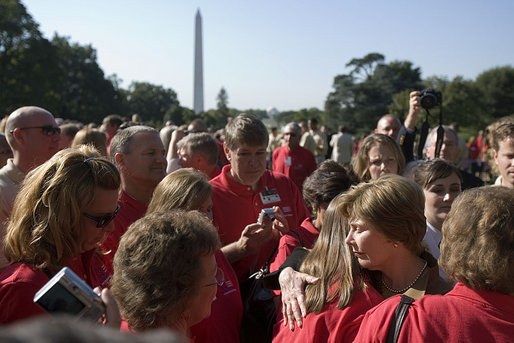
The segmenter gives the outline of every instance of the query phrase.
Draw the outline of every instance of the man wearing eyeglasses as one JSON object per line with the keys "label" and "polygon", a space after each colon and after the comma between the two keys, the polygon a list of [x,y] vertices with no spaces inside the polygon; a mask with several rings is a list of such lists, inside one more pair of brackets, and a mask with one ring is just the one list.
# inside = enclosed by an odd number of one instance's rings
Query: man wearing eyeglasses
{"label": "man wearing eyeglasses", "polygon": [[300,146],[301,130],[300,126],[296,123],[292,122],[286,125],[283,129],[282,132],[284,139],[285,145],[276,149],[275,150],[272,155],[272,170],[284,174],[292,179],[301,191],[304,180],[317,168],[314,154],[309,150]]}
{"label": "man wearing eyeglasses", "polygon": [[[34,106],[26,106],[17,109],[9,115],[6,123],[5,134],[9,145],[13,153],[13,158],[8,160],[6,165],[0,171],[0,237],[2,242],[7,227],[6,223],[12,210],[14,200],[20,189],[23,180],[29,171],[42,164],[50,158],[59,150],[60,136],[60,130],[52,114],[46,110],[42,108]],[[2,252],[0,252],[0,270],[6,267],[7,263]]]}

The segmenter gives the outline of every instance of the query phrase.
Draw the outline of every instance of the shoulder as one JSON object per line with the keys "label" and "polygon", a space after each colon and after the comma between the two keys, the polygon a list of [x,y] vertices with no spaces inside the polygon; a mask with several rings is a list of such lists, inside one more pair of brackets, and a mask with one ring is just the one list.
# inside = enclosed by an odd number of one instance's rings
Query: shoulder
{"label": "shoulder", "polygon": [[393,317],[394,312],[400,301],[401,296],[399,295],[387,299],[367,312],[362,320],[355,342],[385,341],[389,327]]}

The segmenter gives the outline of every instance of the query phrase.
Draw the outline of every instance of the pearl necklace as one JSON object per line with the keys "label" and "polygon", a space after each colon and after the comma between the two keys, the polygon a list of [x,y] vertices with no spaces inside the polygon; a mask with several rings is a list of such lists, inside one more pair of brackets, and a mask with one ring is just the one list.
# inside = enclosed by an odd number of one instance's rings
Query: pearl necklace
{"label": "pearl necklace", "polygon": [[388,290],[393,293],[397,293],[398,294],[406,292],[409,289],[416,283],[421,276],[425,270],[427,266],[427,262],[425,260],[425,263],[423,267],[420,271],[416,277],[413,282],[406,287],[400,290],[397,290],[388,286],[384,281],[382,276],[381,282],[384,287]]}

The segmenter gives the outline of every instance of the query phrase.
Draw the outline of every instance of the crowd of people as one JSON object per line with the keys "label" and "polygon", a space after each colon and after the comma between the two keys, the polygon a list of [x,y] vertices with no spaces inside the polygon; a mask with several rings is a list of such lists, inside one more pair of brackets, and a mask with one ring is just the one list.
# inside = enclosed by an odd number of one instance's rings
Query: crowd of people
{"label": "crowd of people", "polygon": [[[200,118],[180,128],[169,124],[160,130],[143,124],[136,115],[131,121],[109,114],[100,127],[64,122],[39,106],[20,107],[3,120],[0,180],[0,332],[16,335],[22,320],[42,321],[49,314],[33,301],[34,296],[62,267],[69,267],[99,295],[106,308],[100,322],[129,336],[158,329],[172,329],[174,340],[188,342],[376,342],[449,341],[510,342],[514,334],[514,120],[513,116],[498,120],[466,145],[450,125],[431,129],[424,146],[417,149],[415,121],[421,110],[419,92],[411,92],[409,112],[403,123],[391,114],[380,117],[375,130],[357,143],[342,125],[332,136],[314,119],[300,123],[292,122],[270,132],[261,120],[245,113],[230,119],[220,135],[215,136]],[[484,149],[489,148],[494,179],[483,180]],[[265,309],[267,321],[255,319],[255,305]],[[462,146],[469,148],[469,155],[462,155]]]}

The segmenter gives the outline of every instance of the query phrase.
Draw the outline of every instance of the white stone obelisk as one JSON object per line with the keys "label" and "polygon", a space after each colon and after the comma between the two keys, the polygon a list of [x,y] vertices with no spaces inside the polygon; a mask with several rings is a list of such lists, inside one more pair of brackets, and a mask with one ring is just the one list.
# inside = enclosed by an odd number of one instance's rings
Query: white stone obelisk
{"label": "white stone obelisk", "polygon": [[203,82],[203,57],[202,34],[202,20],[199,8],[196,13],[195,26],[195,56],[194,79],[194,97],[193,108],[195,115],[204,111],[204,105]]}

